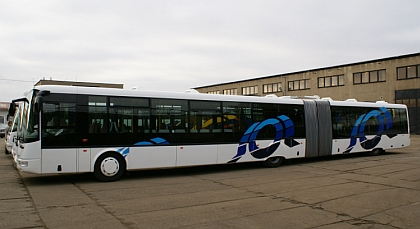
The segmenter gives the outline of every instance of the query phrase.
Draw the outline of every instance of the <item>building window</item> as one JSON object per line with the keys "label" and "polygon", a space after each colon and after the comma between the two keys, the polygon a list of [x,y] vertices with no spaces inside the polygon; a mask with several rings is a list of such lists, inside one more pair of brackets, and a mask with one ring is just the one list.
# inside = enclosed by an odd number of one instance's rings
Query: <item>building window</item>
{"label": "building window", "polygon": [[282,83],[273,83],[271,84],[267,84],[263,85],[263,93],[265,94],[270,93],[281,92],[282,90]]}
{"label": "building window", "polygon": [[362,74],[362,83],[369,83],[369,73],[368,72],[364,72],[360,74]]}
{"label": "building window", "polygon": [[376,71],[371,71],[373,72],[369,72],[369,78],[370,82],[377,82],[378,80],[378,72]]}
{"label": "building window", "polygon": [[419,78],[420,72],[420,65],[411,65],[413,66],[398,67],[397,70],[397,78],[398,80],[403,79]]}
{"label": "building window", "polygon": [[353,84],[362,84],[380,82],[385,82],[386,80],[386,74],[385,70],[374,70],[376,71],[371,71],[355,73],[353,75]]}
{"label": "building window", "polygon": [[343,86],[344,84],[344,75],[337,75],[337,76],[319,77],[318,80],[318,88],[330,87]]}
{"label": "building window", "polygon": [[206,93],[208,94],[220,94],[220,91],[218,90],[216,91],[210,91]]}
{"label": "building window", "polygon": [[243,87],[242,90],[242,95],[254,95],[258,94],[258,86],[250,86],[248,87]]}
{"label": "building window", "polygon": [[238,90],[235,88],[231,89],[229,89],[223,90],[223,94],[226,95],[237,95],[238,94]]}
{"label": "building window", "polygon": [[310,81],[309,79],[306,79],[302,80],[288,81],[288,90],[290,91],[301,90],[310,89]]}
{"label": "building window", "polygon": [[378,71],[378,81],[381,82],[385,82],[386,80],[386,74],[385,70],[382,70]]}

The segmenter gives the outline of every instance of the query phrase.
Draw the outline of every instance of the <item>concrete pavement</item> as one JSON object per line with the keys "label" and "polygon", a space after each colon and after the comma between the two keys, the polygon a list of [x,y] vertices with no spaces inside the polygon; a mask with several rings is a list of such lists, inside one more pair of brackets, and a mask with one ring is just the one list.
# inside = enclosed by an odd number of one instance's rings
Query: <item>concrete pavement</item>
{"label": "concrete pavement", "polygon": [[[413,135],[410,148],[390,150],[385,154],[380,156],[344,155],[320,158],[291,160],[278,168],[270,169],[260,167],[255,163],[133,172],[121,181],[110,183],[97,182],[91,174],[55,175],[42,175],[19,173],[13,166],[11,156],[0,153],[0,228],[315,228],[319,229],[342,228],[420,228],[420,136]],[[0,141],[0,149],[4,149],[4,142]]]}

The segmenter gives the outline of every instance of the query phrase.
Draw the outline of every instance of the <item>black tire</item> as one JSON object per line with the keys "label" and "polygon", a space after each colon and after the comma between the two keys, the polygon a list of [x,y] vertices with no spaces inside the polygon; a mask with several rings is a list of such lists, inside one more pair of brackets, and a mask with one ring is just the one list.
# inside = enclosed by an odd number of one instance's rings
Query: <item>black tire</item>
{"label": "black tire", "polygon": [[379,149],[373,149],[372,151],[368,152],[368,155],[371,156],[377,156],[383,153],[384,151],[384,150],[377,148]]}
{"label": "black tire", "polygon": [[94,172],[95,177],[99,180],[102,181],[107,182],[111,182],[119,180],[125,172],[126,170],[126,164],[125,160],[120,154],[113,152],[108,152],[103,154],[99,157],[95,163]]}
{"label": "black tire", "polygon": [[284,160],[284,158],[282,157],[273,157],[266,159],[263,163],[262,161],[262,165],[265,167],[271,168],[275,168],[280,166]]}

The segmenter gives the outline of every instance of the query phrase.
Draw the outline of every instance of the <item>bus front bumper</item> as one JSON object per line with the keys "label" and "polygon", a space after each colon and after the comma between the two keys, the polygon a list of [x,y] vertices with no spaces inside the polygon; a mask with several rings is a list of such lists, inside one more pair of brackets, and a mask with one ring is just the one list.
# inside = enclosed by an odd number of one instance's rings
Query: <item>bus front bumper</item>
{"label": "bus front bumper", "polygon": [[41,160],[39,159],[20,159],[20,158],[16,160],[16,162],[17,168],[21,171],[31,173],[41,174]]}

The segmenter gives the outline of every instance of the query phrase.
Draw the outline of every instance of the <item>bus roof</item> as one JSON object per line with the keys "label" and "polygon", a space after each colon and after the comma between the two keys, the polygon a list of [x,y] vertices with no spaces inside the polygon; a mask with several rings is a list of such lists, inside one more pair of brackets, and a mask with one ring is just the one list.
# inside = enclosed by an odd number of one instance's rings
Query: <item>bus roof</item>
{"label": "bus roof", "polygon": [[[270,95],[265,97],[253,96],[211,94],[178,92],[143,90],[132,90],[108,88],[90,87],[72,86],[50,85],[44,85],[42,86],[35,86],[34,89],[39,90],[47,90],[53,93],[73,94],[94,95],[114,96],[133,97],[142,97],[168,99],[187,99],[209,101],[245,102],[268,103],[293,104],[298,104],[302,105],[305,98],[294,98],[289,96],[281,97]],[[314,99],[328,101],[333,106],[349,106],[372,107],[406,108],[405,104],[391,104],[383,101],[371,102],[358,102],[353,99],[349,99],[346,101],[336,101],[329,98],[322,99]],[[307,96],[310,97],[315,98],[318,96]]]}

